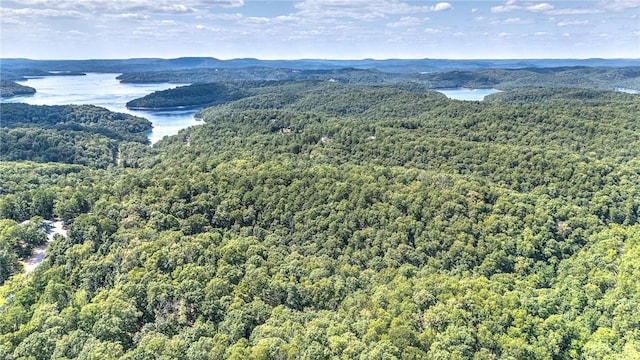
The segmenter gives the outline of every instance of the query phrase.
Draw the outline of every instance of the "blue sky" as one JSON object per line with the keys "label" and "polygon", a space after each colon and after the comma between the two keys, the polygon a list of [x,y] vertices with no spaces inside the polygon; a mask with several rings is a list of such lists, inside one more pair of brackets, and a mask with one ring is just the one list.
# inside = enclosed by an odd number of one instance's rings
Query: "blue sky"
{"label": "blue sky", "polygon": [[272,1],[240,0],[3,0],[0,4],[0,57],[25,57],[37,59],[61,59],[208,56],[224,59],[246,57],[270,59],[329,58],[333,59],[390,58],[449,58],[462,59],[495,58],[640,58],[640,0],[542,1],[503,0],[489,1],[327,0]]}

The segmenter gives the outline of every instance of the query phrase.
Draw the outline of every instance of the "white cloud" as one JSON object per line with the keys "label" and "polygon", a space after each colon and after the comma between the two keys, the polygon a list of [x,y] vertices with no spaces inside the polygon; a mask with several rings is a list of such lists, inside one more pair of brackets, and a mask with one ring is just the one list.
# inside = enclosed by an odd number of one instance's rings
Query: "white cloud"
{"label": "white cloud", "polygon": [[202,3],[210,6],[214,6],[226,8],[231,8],[242,7],[245,5],[244,0],[203,0]]}
{"label": "white cloud", "polygon": [[298,18],[294,16],[290,15],[280,15],[282,16],[277,16],[273,18],[272,19],[273,22],[278,23],[283,23],[294,22],[298,20]]}
{"label": "white cloud", "polygon": [[530,24],[534,21],[531,19],[523,19],[519,17],[514,17],[516,18],[510,18],[499,20],[495,20],[490,23],[493,24],[504,24],[508,25],[521,24]]}
{"label": "white cloud", "polygon": [[75,30],[70,30],[66,32],[67,35],[72,36],[84,36],[89,35],[86,33],[81,31]]}
{"label": "white cloud", "polygon": [[552,15],[581,15],[596,14],[603,13],[604,11],[600,9],[596,9],[594,8],[590,9],[584,8],[567,8],[563,9],[556,9],[544,12],[547,14]]}
{"label": "white cloud", "polygon": [[499,13],[515,11],[519,11],[542,12],[549,11],[554,9],[554,6],[548,3],[541,3],[529,5],[521,6],[522,5],[517,5],[515,0],[509,0],[503,5],[494,6],[490,9],[492,13]]}
{"label": "white cloud", "polygon": [[2,7],[0,10],[0,15],[2,18],[7,17],[55,17],[78,18],[83,18],[87,16],[80,12],[73,10],[42,9],[26,8],[17,9],[11,8]]}
{"label": "white cloud", "polygon": [[589,24],[589,21],[585,20],[577,20],[573,21],[559,21],[556,25],[562,27],[566,26],[585,25]]}
{"label": "white cloud", "polygon": [[368,20],[384,18],[388,15],[395,14],[410,14],[421,13],[431,11],[432,7],[411,5],[407,3],[396,0],[305,0],[295,4],[295,8],[299,10],[299,15],[314,18],[343,18],[348,17],[363,20]]}
{"label": "white cloud", "polygon": [[26,23],[23,21],[18,20],[14,18],[3,16],[1,16],[0,19],[0,23],[5,24],[21,25],[25,25]]}
{"label": "white cloud", "polygon": [[450,3],[446,2],[442,2],[438,3],[434,6],[430,8],[431,10],[436,12],[440,11],[444,11],[453,9],[453,7]]}
{"label": "white cloud", "polygon": [[640,0],[607,0],[601,2],[603,7],[608,10],[621,11],[632,8],[636,8],[640,7]]}
{"label": "white cloud", "polygon": [[253,25],[251,26],[258,25],[265,25],[271,23],[271,19],[266,17],[245,17],[239,22],[246,25]]}
{"label": "white cloud", "polygon": [[501,5],[495,6],[490,9],[492,13],[499,13],[512,11],[520,9],[521,7],[517,5],[515,5],[515,0],[510,0],[505,3],[505,5]]}
{"label": "white cloud", "polygon": [[529,19],[524,19],[517,17],[515,18],[509,18],[504,20],[503,23],[506,24],[523,24],[529,23],[533,22]]}
{"label": "white cloud", "polygon": [[[18,9],[23,12],[1,10],[3,54],[14,55],[53,56],[60,53],[80,57],[99,57],[102,47],[119,54],[174,56],[201,54],[219,57],[237,57],[245,55],[266,58],[312,56],[329,58],[410,56],[423,57],[435,53],[444,56],[496,57],[513,56],[514,49],[531,49],[522,56],[557,56],[568,54],[583,57],[612,56],[608,48],[618,47],[627,55],[636,49],[640,33],[637,23],[640,14],[634,6],[640,1],[615,1],[610,5],[603,0],[567,1],[539,0],[496,0],[491,2],[469,1],[465,7],[450,0],[283,0],[273,0],[268,4],[259,0],[232,0],[218,1],[196,0],[0,0],[2,7]],[[65,52],[55,48],[39,49],[39,44],[57,43],[67,47]],[[579,51],[577,44],[592,39],[587,51]],[[531,47],[518,45],[515,40],[530,40]],[[609,33],[611,41],[601,37],[603,33]],[[73,28],[88,35],[73,33]],[[240,8],[245,3],[252,6]]]}
{"label": "white cloud", "polygon": [[244,18],[243,14],[237,13],[216,13],[214,14],[208,14],[207,13],[206,18],[217,20],[226,20],[224,21],[240,20]]}
{"label": "white cloud", "polygon": [[114,11],[159,12],[184,12],[196,9],[205,9],[217,7],[228,8],[240,7],[244,6],[244,0],[183,0],[178,4],[173,0],[20,0],[19,5],[25,7],[45,7],[51,9],[70,9],[79,10],[84,9],[96,12]]}
{"label": "white cloud", "polygon": [[194,27],[198,30],[202,30],[206,31],[219,32],[221,31],[221,29],[217,27],[211,27],[200,24],[199,24]]}
{"label": "white cloud", "polygon": [[145,14],[133,13],[122,13],[120,14],[107,14],[103,16],[106,18],[113,19],[134,20],[145,20],[150,18],[150,16]]}
{"label": "white cloud", "polygon": [[420,25],[422,22],[421,20],[415,17],[411,17],[407,16],[402,18],[398,21],[393,23],[390,23],[386,26],[394,28],[403,27],[412,27]]}
{"label": "white cloud", "polygon": [[172,4],[170,5],[162,6],[158,8],[162,13],[184,13],[195,12],[196,10],[183,4]]}
{"label": "white cloud", "polygon": [[554,8],[554,6],[548,3],[540,3],[538,4],[525,7],[526,10],[534,12],[539,12],[553,10]]}

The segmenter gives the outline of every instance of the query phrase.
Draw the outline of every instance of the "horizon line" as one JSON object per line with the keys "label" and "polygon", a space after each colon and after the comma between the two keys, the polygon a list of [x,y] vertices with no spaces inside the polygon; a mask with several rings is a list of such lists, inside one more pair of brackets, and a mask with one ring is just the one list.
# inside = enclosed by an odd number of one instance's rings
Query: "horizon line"
{"label": "horizon line", "polygon": [[111,60],[115,61],[134,60],[171,60],[186,59],[190,58],[195,59],[209,59],[221,61],[256,60],[257,61],[394,61],[418,61],[435,60],[464,61],[498,61],[521,60],[574,60],[578,61],[597,60],[636,60],[640,61],[640,57],[611,57],[613,58],[601,57],[574,58],[568,57],[539,57],[507,58],[431,58],[427,57],[423,58],[405,58],[401,57],[379,58],[368,57],[364,58],[265,58],[247,57],[219,58],[212,56],[190,56],[168,57],[155,57],[124,57],[120,58],[116,57],[102,58],[39,58],[17,57],[0,57],[0,61],[5,60],[53,61],[88,61]]}

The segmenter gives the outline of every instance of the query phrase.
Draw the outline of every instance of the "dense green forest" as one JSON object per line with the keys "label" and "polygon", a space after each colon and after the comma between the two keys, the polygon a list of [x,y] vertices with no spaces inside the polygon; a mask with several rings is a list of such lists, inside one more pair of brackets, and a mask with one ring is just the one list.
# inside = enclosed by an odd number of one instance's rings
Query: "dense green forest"
{"label": "dense green forest", "polygon": [[239,99],[245,96],[242,88],[232,84],[208,83],[210,84],[194,84],[187,86],[181,86],[171,89],[155,92],[144,97],[130,101],[126,104],[127,108],[134,109],[166,109],[190,107],[200,107],[217,105]]}
{"label": "dense green forest", "polygon": [[[20,224],[12,220],[4,219],[0,220],[0,283],[2,283],[13,274],[18,272],[23,268],[18,259],[30,256],[33,248],[44,243],[46,239],[47,228],[47,224],[35,218],[31,221],[23,224]],[[39,193],[38,196],[43,195],[43,193]]]}
{"label": "dense green forest", "polygon": [[121,82],[140,83],[168,82],[181,83],[205,83],[247,80],[276,80],[281,81],[330,80],[343,83],[356,84],[394,84],[412,82],[434,89],[451,88],[494,88],[502,90],[509,90],[533,87],[562,87],[601,90],[614,90],[618,88],[640,89],[640,66],[629,66],[625,67],[570,67],[499,69],[479,69],[413,73],[401,73],[385,72],[375,69],[361,69],[355,68],[298,70],[286,68],[274,69],[266,67],[230,68],[223,69],[213,68],[196,68],[177,70],[130,72],[117,76]]}
{"label": "dense green forest", "polygon": [[[597,99],[610,96],[602,92],[620,89],[640,89],[640,67],[604,68],[573,67],[510,69],[490,69],[411,74],[382,72],[374,69],[358,69],[352,68],[317,70],[305,70],[258,68],[222,69],[200,68],[169,71],[158,71],[123,74],[117,77],[121,82],[142,83],[169,82],[178,83],[194,82],[194,84],[156,92],[127,103],[127,107],[134,109],[164,109],[211,106],[225,103],[254,95],[265,94],[269,97],[282,96],[282,89],[292,89],[299,90],[300,84],[317,84],[321,82],[333,82],[352,85],[381,85],[399,87],[409,87],[423,91],[430,89],[475,88],[494,88],[506,91],[503,95],[493,95],[488,101],[516,101],[515,96],[521,93],[525,96],[520,102],[536,101],[539,96],[552,97],[557,95],[546,90],[555,89],[560,100],[569,100],[569,92],[573,92],[574,99],[579,102],[590,98]],[[298,96],[288,91],[288,96]],[[535,88],[539,88],[540,94],[536,94]]]}
{"label": "dense green forest", "polygon": [[[533,88],[498,94],[483,102],[455,102],[418,84],[363,85],[314,80],[267,83],[248,88],[244,98],[205,109],[199,115],[207,123],[163,140],[139,157],[136,169],[118,164],[104,170],[100,166],[6,161],[0,164],[0,272],[6,279],[0,293],[0,359],[632,359],[640,357],[640,222],[640,96],[612,92]],[[29,244],[13,232],[24,231],[17,222],[38,217],[60,217],[68,225],[68,237],[51,242],[44,262],[31,274],[19,274],[17,244]]]}
{"label": "dense green forest", "polygon": [[21,85],[11,81],[5,80],[0,79],[0,97],[6,98],[7,97],[11,97],[19,95],[30,95],[35,93],[36,91],[35,89],[27,86]]}
{"label": "dense green forest", "polygon": [[566,105],[573,104],[578,106],[585,104],[602,106],[607,105],[614,104],[621,101],[626,102],[633,102],[637,96],[624,93],[575,88],[552,88],[538,87],[536,88],[528,88],[496,93],[486,96],[484,101],[488,102],[505,103],[514,105],[535,103],[542,102],[548,103],[552,102],[561,103]]}
{"label": "dense green forest", "polygon": [[31,160],[41,162],[57,162],[87,165],[93,167],[105,168],[111,165],[136,162],[137,154],[148,152],[146,132],[151,131],[151,124],[148,120],[126,114],[112,112],[104,108],[88,105],[40,106],[17,103],[3,103],[0,115],[0,161]]}

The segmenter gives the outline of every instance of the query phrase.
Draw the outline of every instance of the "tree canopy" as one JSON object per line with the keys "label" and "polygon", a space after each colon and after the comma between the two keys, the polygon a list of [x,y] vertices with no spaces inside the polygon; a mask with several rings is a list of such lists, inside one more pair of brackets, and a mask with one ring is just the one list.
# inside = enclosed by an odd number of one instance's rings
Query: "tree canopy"
{"label": "tree canopy", "polygon": [[[7,359],[629,359],[640,352],[639,288],[640,234],[640,106],[639,95],[569,89],[531,88],[479,102],[454,101],[415,84],[367,85],[317,80],[279,82],[246,87],[245,97],[200,111],[205,124],[160,141],[152,151],[141,153],[136,168],[118,163],[107,169],[98,166],[6,161],[0,164],[0,241],[0,280],[0,354]],[[44,262],[31,274],[20,274],[15,265],[18,222],[33,216],[64,218],[69,234],[51,243]]]}
{"label": "tree canopy", "polygon": [[84,165],[103,168],[120,164],[136,164],[139,153],[148,151],[145,145],[149,143],[146,135],[152,128],[151,123],[145,119],[126,114],[112,112],[104,108],[88,105],[39,106],[19,103],[4,103],[0,115],[0,161],[28,160],[42,162],[58,162]]}

